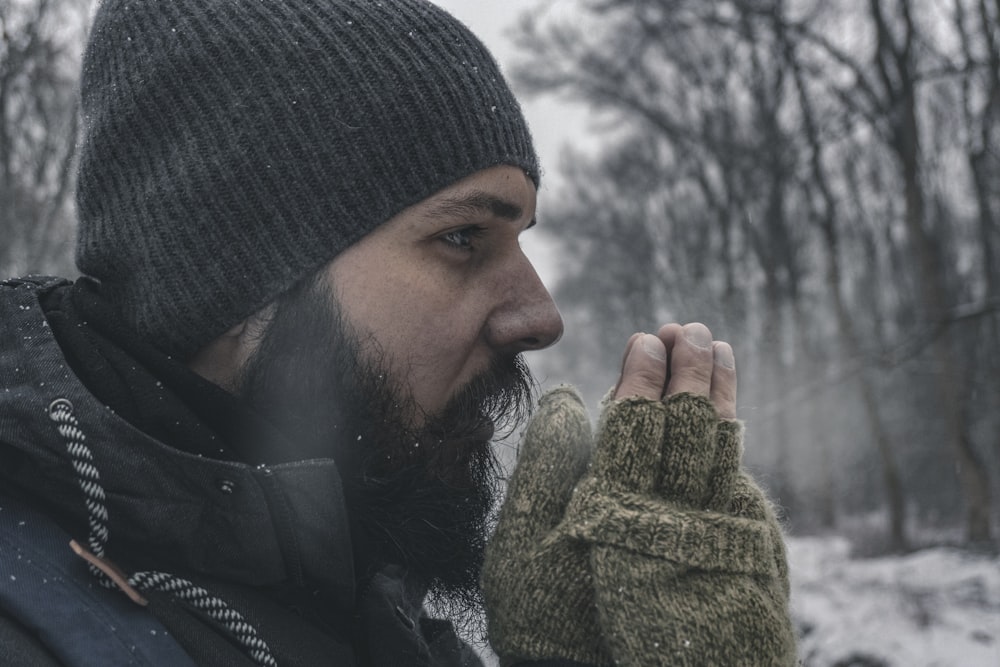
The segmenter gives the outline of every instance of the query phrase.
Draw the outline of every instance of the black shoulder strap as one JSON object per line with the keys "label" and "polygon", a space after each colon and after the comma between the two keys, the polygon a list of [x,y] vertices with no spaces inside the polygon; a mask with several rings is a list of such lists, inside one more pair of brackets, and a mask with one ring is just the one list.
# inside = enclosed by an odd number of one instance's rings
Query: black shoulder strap
{"label": "black shoulder strap", "polygon": [[49,519],[19,502],[0,495],[0,613],[17,620],[22,627],[35,634],[42,644],[66,667],[103,667],[109,665],[129,665],[155,667],[194,667],[194,663],[154,616],[119,592],[106,589],[90,574],[85,562],[73,553],[69,545],[70,537]]}

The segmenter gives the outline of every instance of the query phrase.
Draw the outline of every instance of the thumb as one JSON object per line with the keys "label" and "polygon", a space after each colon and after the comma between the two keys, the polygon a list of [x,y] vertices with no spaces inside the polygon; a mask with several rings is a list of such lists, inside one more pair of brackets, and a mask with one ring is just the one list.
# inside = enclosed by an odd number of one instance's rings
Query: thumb
{"label": "thumb", "polygon": [[497,533],[518,544],[527,544],[536,542],[553,529],[561,520],[573,489],[589,464],[591,445],[591,425],[583,402],[576,390],[568,386],[561,386],[550,391],[540,398],[538,409],[528,425],[518,456],[518,462],[509,484],[507,497],[501,510]]}
{"label": "thumb", "polygon": [[658,400],[663,394],[667,373],[667,351],[663,343],[657,336],[650,334],[635,334],[629,341],[626,349],[621,376],[615,391],[615,399],[637,396]]}

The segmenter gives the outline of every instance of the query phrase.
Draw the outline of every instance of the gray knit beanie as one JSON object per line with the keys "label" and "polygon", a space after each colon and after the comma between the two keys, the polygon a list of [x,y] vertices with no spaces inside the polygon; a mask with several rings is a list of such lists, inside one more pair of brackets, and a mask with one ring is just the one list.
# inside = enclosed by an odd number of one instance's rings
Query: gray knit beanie
{"label": "gray knit beanie", "polygon": [[250,315],[398,212],[479,169],[501,164],[521,167],[538,184],[537,160],[522,112],[489,52],[465,26],[436,6],[423,0],[104,0],[98,8],[84,60],[81,89],[84,124],[77,195],[80,224],[77,264],[81,272],[100,280],[105,295],[139,334],[164,351],[185,360],[225,330]]}

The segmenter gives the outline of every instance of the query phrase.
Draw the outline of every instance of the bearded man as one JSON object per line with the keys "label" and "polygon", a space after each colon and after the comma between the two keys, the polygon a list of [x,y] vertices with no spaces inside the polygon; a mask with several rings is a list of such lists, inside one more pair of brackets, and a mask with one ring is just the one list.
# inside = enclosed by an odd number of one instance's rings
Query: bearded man
{"label": "bearded man", "polygon": [[425,0],[171,0],[103,0],[97,10],[82,69],[83,130],[78,185],[80,279],[14,278],[0,288],[0,651],[3,665],[478,665],[479,657],[436,612],[470,625],[485,616],[489,640],[504,665],[793,664],[785,559],[780,531],[765,497],[739,469],[742,430],[735,418],[736,371],[731,349],[700,324],[670,325],[627,341],[622,373],[594,434],[576,392],[562,387],[545,396],[528,426],[506,500],[496,517],[502,478],[490,444],[496,432],[514,430],[529,411],[533,384],[520,355],[552,345],[563,332],[559,313],[519,246],[520,235],[534,225],[539,168],[522,112],[490,54],[462,24]]}

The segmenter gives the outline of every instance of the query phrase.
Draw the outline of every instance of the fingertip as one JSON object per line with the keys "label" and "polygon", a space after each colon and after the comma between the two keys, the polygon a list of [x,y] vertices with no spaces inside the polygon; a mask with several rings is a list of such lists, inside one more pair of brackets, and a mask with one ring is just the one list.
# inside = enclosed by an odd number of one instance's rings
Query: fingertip
{"label": "fingertip", "polygon": [[632,348],[637,340],[644,334],[641,332],[636,332],[631,335],[626,344],[621,360],[619,377],[615,389],[615,397],[621,385],[622,379],[624,376],[625,366]]}
{"label": "fingertip", "polygon": [[666,377],[667,350],[659,336],[648,334],[641,334],[633,341],[623,367],[622,375],[615,394],[615,399],[632,396],[637,396],[654,399],[661,398]]}
{"label": "fingertip", "polygon": [[715,341],[713,344],[713,353],[714,363],[730,370],[735,370],[735,360],[732,348],[729,344],[723,341]]}
{"label": "fingertip", "polygon": [[672,349],[674,344],[682,330],[682,326],[678,323],[669,323],[660,327],[657,333],[657,335],[664,344],[668,352]]}
{"label": "fingertip", "polygon": [[708,397],[711,387],[714,364],[713,344],[711,331],[702,323],[694,322],[677,327],[674,346],[671,352],[670,378],[666,393],[667,397],[685,392]]}
{"label": "fingertip", "polygon": [[657,334],[660,339],[664,343],[668,358],[667,369],[667,375],[669,379],[671,372],[671,359],[676,342],[680,335],[683,329],[682,324],[674,322],[674,323],[663,324],[658,331]]}
{"label": "fingertip", "polygon": [[642,332],[636,332],[631,335],[627,342],[623,353],[621,367],[624,368],[625,363],[627,360],[632,348],[635,343],[640,337],[644,335]]}
{"label": "fingertip", "polygon": [[651,334],[643,334],[638,338],[637,342],[641,347],[644,354],[656,360],[665,362],[667,357],[665,345],[659,337]]}
{"label": "fingertip", "polygon": [[701,349],[707,349],[711,348],[713,341],[712,334],[709,328],[705,325],[699,322],[692,322],[682,327],[684,337],[693,345]]}
{"label": "fingertip", "polygon": [[714,363],[711,383],[710,398],[721,419],[736,419],[737,376],[733,351],[729,344],[721,341],[716,341],[713,345],[713,359]]}

